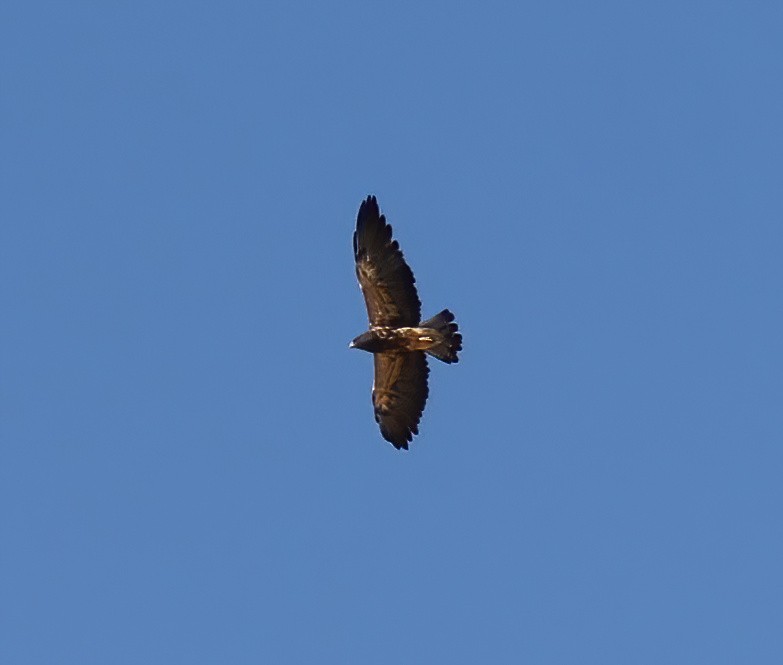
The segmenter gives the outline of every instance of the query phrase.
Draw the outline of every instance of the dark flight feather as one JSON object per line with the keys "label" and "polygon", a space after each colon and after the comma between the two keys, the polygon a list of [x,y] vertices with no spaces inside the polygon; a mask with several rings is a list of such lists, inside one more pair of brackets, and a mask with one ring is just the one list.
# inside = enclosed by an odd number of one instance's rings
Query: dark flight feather
{"label": "dark flight feather", "polygon": [[386,352],[374,354],[375,376],[372,397],[376,422],[380,425],[382,436],[398,449],[402,448],[406,449],[414,434],[418,434],[418,427],[428,396],[428,378],[429,370],[425,354],[421,352]]}
{"label": "dark flight feather", "polygon": [[392,229],[380,212],[376,197],[370,196],[361,205],[357,219],[357,225],[353,240],[357,276],[365,298],[370,326],[414,326],[419,323],[421,306],[417,293],[413,273],[405,261],[397,242],[392,240]]}

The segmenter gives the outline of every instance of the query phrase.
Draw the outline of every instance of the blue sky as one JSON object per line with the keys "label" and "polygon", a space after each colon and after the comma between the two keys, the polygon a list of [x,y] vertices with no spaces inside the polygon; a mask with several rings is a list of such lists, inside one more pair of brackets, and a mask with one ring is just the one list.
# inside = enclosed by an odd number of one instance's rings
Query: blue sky
{"label": "blue sky", "polygon": [[[783,12],[780,3],[713,3],[362,3],[6,2],[0,10],[0,452],[0,660],[9,663],[739,663],[780,663],[783,656],[782,414],[783,154]],[[452,308],[465,336],[461,363],[432,365],[430,399],[412,451],[396,452],[378,433],[370,405],[371,357],[346,346],[367,324],[353,270],[351,235],[359,202],[376,193],[417,278],[425,315]]]}

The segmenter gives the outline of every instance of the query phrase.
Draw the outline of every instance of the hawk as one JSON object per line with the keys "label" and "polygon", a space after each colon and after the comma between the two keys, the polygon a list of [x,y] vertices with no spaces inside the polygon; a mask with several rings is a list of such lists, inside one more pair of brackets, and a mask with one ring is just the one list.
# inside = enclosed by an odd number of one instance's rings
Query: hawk
{"label": "hawk", "polygon": [[426,321],[421,321],[421,308],[412,271],[405,261],[397,241],[392,239],[392,228],[380,212],[376,196],[369,196],[361,203],[353,239],[356,273],[366,304],[370,326],[368,330],[354,339],[348,346],[374,353],[374,380],[372,394],[375,418],[383,437],[398,449],[407,449],[415,434],[428,396],[428,375],[427,354],[447,363],[457,363],[462,340],[452,314],[447,308]]}

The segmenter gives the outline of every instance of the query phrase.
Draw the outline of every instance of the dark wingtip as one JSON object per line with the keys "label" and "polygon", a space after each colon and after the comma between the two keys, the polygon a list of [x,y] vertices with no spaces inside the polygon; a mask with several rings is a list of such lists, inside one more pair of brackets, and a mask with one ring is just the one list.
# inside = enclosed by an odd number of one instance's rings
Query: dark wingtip
{"label": "dark wingtip", "polygon": [[359,217],[361,217],[363,213],[373,214],[377,217],[380,213],[379,206],[376,197],[373,195],[368,195],[365,200],[361,203],[359,211]]}
{"label": "dark wingtip", "polygon": [[[416,425],[414,425],[411,431],[398,431],[393,433],[385,428],[381,427],[381,433],[384,439],[393,445],[398,450],[402,449],[407,450],[409,449],[409,442],[413,441],[413,436],[418,433],[418,429]],[[376,421],[379,422],[378,418],[376,413]]]}
{"label": "dark wingtip", "polygon": [[358,244],[365,244],[366,238],[366,234],[369,233],[371,238],[378,232],[374,230],[380,221],[381,227],[385,222],[384,217],[380,214],[380,210],[375,195],[369,195],[360,205],[357,215],[355,238],[358,233],[359,238],[354,240],[355,252],[359,249]]}
{"label": "dark wingtip", "polygon": [[389,438],[384,435],[384,439],[385,438],[393,445],[395,449],[399,450],[401,449],[408,450],[408,440],[403,440],[401,441],[397,440],[393,440]]}

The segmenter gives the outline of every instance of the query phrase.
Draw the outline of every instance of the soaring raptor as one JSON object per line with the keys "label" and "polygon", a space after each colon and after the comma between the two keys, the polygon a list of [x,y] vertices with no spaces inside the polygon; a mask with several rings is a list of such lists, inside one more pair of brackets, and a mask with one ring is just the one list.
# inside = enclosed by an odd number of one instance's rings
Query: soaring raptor
{"label": "soaring raptor", "polygon": [[425,321],[421,321],[421,308],[412,271],[406,263],[397,241],[392,239],[392,229],[380,211],[375,196],[369,196],[360,206],[353,243],[357,276],[366,302],[370,326],[369,330],[354,339],[349,346],[371,352],[374,356],[375,374],[372,395],[375,417],[383,437],[396,448],[408,449],[408,444],[418,432],[418,426],[428,395],[428,375],[426,353],[446,363],[457,363],[462,340],[452,313],[447,309]]}

